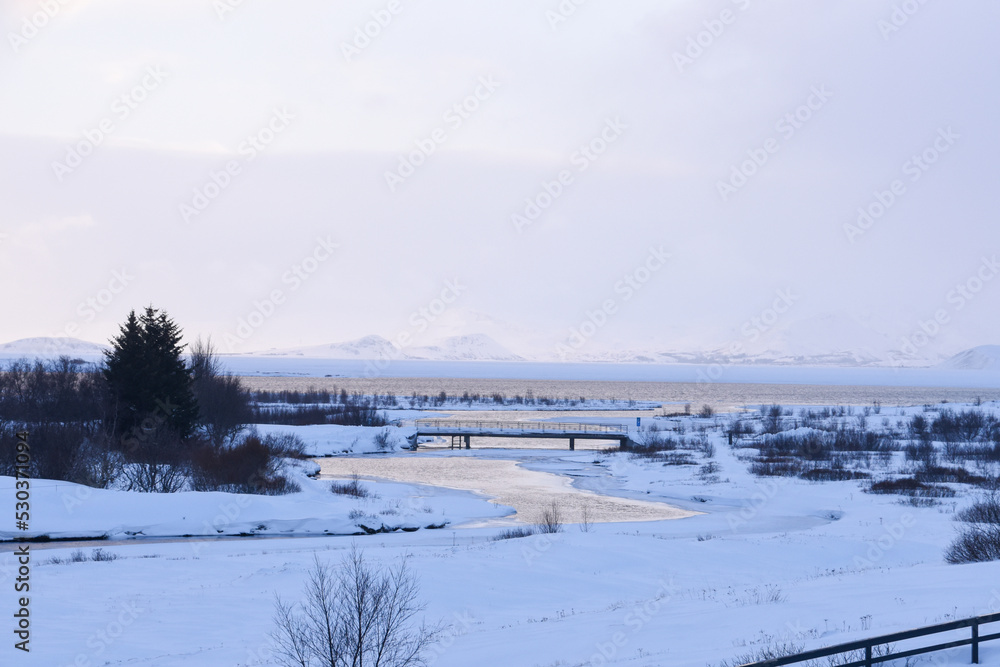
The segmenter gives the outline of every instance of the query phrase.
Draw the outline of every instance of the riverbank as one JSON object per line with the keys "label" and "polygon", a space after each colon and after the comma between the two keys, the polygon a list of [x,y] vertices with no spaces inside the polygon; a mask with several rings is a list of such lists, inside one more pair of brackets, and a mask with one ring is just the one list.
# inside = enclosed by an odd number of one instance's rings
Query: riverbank
{"label": "riverbank", "polygon": [[[498,540],[504,526],[514,524],[510,512],[468,491],[363,477],[360,482],[380,499],[328,499],[330,517],[380,502],[425,502],[457,519],[444,529],[362,535],[228,541],[207,540],[103,546],[100,560],[92,559],[94,548],[51,544],[36,553],[32,573],[35,628],[48,639],[32,647],[42,665],[124,663],[150,666],[276,665],[270,641],[274,593],[295,601],[314,558],[335,562],[355,543],[374,561],[389,564],[405,558],[420,582],[428,619],[448,626],[428,661],[434,667],[616,665],[631,667],[720,667],[761,656],[768,650],[807,649],[1000,610],[1000,563],[948,565],[943,554],[956,534],[956,515],[985,492],[969,483],[942,482],[934,498],[867,493],[872,480],[914,473],[921,464],[902,451],[844,460],[872,478],[817,482],[798,475],[760,476],[750,472],[767,440],[754,435],[730,445],[726,434],[738,416],[660,418],[649,434],[662,448],[647,455],[621,452],[481,449],[373,455],[369,461],[494,461],[565,476],[575,489],[701,512],[676,521],[584,522],[568,510],[561,532]],[[976,411],[997,416],[1000,405],[941,405],[933,409],[877,406],[871,410],[799,409],[739,416],[766,431],[768,418],[790,438],[866,430],[904,439],[913,417]],[[18,570],[6,546],[0,557],[0,587],[7,588]],[[935,655],[937,665],[968,665],[967,648]],[[1000,645],[984,645],[982,663],[1000,663]],[[971,472],[996,475],[995,464],[983,463]],[[121,495],[109,516],[126,514]],[[136,612],[125,626],[119,620],[125,607]],[[469,471],[473,483],[489,473]],[[240,623],[232,622],[233,609],[240,609]]]}

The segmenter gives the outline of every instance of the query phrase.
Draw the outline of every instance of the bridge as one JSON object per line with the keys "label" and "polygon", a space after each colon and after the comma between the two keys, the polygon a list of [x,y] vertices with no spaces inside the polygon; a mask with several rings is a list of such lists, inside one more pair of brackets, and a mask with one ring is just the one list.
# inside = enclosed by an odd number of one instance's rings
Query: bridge
{"label": "bridge", "polygon": [[520,438],[553,438],[569,440],[569,450],[575,450],[575,444],[577,439],[617,440],[623,446],[630,444],[629,432],[627,426],[599,425],[572,422],[566,423],[525,421],[481,421],[442,419],[422,419],[415,421],[416,433],[413,442],[423,436],[451,436],[451,447],[455,447],[471,449],[471,437]]}

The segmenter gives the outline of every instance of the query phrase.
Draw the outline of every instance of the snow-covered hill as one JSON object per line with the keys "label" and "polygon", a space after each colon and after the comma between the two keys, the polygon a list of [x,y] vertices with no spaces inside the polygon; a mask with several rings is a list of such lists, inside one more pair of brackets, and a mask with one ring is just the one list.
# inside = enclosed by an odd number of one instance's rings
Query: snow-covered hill
{"label": "snow-covered hill", "polygon": [[395,358],[399,353],[397,349],[389,340],[377,335],[370,335],[356,340],[322,345],[283,349],[274,349],[253,354],[257,356],[300,357],[322,359],[366,359]]}
{"label": "snow-covered hill", "polygon": [[1000,345],[983,345],[966,350],[950,358],[938,365],[939,368],[962,370],[1000,370]]}
{"label": "snow-covered hill", "polygon": [[82,359],[86,361],[97,361],[103,358],[103,353],[107,346],[69,337],[37,337],[17,340],[0,345],[0,358],[12,359],[21,358],[35,359],[33,358],[54,359],[65,356],[75,359]]}
{"label": "snow-covered hill", "polygon": [[273,350],[257,353],[257,356],[288,357],[299,357],[321,359],[405,359],[443,361],[516,361],[522,358],[501,345],[489,336],[484,334],[467,335],[447,337],[432,345],[397,348],[392,342],[380,336],[370,335],[357,340],[325,345]]}
{"label": "snow-covered hill", "polygon": [[462,361],[519,361],[523,358],[501,345],[489,336],[482,334],[466,335],[449,337],[435,345],[409,348],[405,350],[408,357],[414,359]]}

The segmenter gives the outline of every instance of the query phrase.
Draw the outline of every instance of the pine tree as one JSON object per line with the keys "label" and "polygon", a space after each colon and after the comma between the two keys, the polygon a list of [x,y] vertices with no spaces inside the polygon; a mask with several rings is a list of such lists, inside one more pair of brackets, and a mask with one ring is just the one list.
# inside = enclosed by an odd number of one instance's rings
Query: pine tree
{"label": "pine tree", "polygon": [[135,435],[164,425],[182,438],[190,435],[194,429],[198,414],[197,404],[191,388],[192,374],[182,358],[183,348],[181,331],[166,313],[149,306],[140,317],[133,310],[120,328],[120,334],[111,341],[112,347],[105,354],[104,376],[111,396],[114,419],[112,430],[117,435]]}

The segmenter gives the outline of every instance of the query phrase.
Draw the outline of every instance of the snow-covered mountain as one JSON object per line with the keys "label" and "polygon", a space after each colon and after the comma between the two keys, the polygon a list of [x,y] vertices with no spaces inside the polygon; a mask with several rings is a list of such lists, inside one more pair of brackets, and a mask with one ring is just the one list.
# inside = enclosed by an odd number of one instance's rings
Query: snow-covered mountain
{"label": "snow-covered mountain", "polygon": [[32,359],[36,358],[53,359],[65,356],[75,359],[82,359],[86,361],[97,361],[103,358],[103,353],[107,346],[69,337],[37,337],[17,340],[0,345],[0,357],[9,359],[24,358]]}
{"label": "snow-covered mountain", "polygon": [[706,345],[702,347],[676,345],[669,348],[646,344],[642,349],[625,346],[617,348],[599,347],[596,342],[584,345],[577,351],[571,350],[563,360],[581,362],[626,363],[662,363],[828,366],[890,366],[929,367],[942,361],[945,357],[930,349],[920,349],[914,354],[902,349],[902,339],[897,340],[870,323],[847,315],[833,313],[768,324],[764,317],[748,320],[742,327],[721,334],[717,338],[730,338],[725,345]]}
{"label": "snow-covered mountain", "polygon": [[939,368],[962,370],[1000,370],[1000,345],[983,345],[966,350],[946,360],[938,365]]}
{"label": "snow-covered mountain", "polygon": [[523,359],[485,334],[472,334],[445,338],[432,345],[397,348],[393,343],[381,336],[371,335],[352,341],[324,345],[272,350],[256,353],[256,356],[299,357],[322,359],[403,359],[449,361],[514,361]]}
{"label": "snow-covered mountain", "polygon": [[[383,336],[372,335],[346,342],[255,352],[246,356],[267,357],[292,357],[335,360],[364,360],[387,359],[432,361],[523,361],[597,363],[790,365],[815,366],[882,366],[935,367],[954,370],[1000,370],[1000,345],[987,345],[971,348],[945,360],[928,351],[912,356],[902,354],[891,343],[891,338],[859,323],[831,317],[820,317],[749,335],[736,336],[733,344],[712,349],[698,350],[672,349],[649,345],[643,348],[603,348],[588,343],[578,350],[562,347],[570,352],[563,359],[555,351],[555,346],[548,347],[549,353],[531,354],[539,346],[517,346],[512,350],[485,333],[449,336],[432,343],[399,348]],[[36,358],[55,359],[62,356],[94,362],[101,361],[106,346],[69,337],[38,337],[18,340],[0,345],[0,359]]]}
{"label": "snow-covered mountain", "polygon": [[399,354],[398,350],[389,340],[377,335],[370,335],[359,339],[345,342],[322,345],[283,349],[274,349],[252,354],[255,356],[299,357],[321,359],[367,359],[396,358]]}
{"label": "snow-covered mountain", "polygon": [[404,351],[409,358],[418,359],[467,361],[519,361],[524,359],[504,347],[488,335],[482,334],[447,337],[436,345],[408,348]]}

